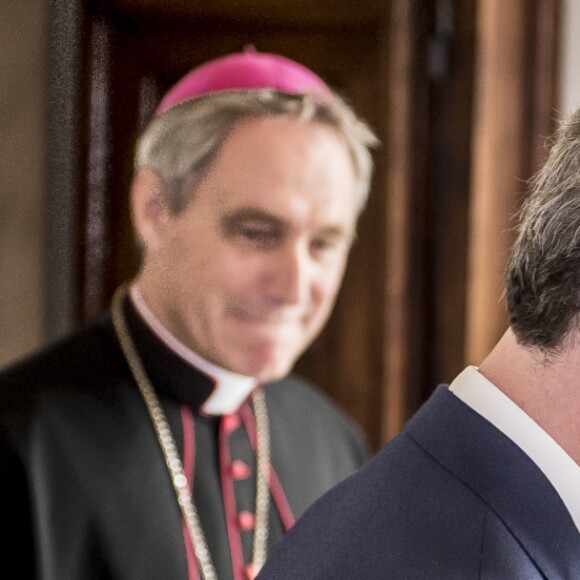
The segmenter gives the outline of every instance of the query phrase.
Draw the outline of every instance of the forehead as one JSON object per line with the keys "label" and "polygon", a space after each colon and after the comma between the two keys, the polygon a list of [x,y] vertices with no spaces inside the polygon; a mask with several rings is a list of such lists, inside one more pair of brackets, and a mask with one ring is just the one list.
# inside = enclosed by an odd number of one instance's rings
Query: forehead
{"label": "forehead", "polygon": [[296,117],[278,116],[247,120],[235,126],[222,146],[214,162],[199,185],[194,199],[223,209],[241,206],[257,206],[272,212],[294,210],[323,210],[340,214],[354,210],[356,184],[354,165],[344,138],[332,127],[315,122],[303,121]]}

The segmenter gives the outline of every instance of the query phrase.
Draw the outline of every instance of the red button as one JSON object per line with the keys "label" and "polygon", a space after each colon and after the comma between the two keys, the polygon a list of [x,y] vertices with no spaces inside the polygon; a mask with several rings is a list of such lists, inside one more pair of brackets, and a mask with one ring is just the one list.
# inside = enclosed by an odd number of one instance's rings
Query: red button
{"label": "red button", "polygon": [[244,462],[240,460],[236,460],[231,463],[230,469],[230,473],[233,479],[238,480],[246,479],[250,476],[251,472],[251,468]]}
{"label": "red button", "polygon": [[222,427],[227,435],[236,429],[237,429],[240,424],[240,417],[236,414],[229,414],[222,417]]}
{"label": "red button", "polygon": [[255,515],[247,511],[243,511],[238,513],[237,522],[239,527],[241,531],[249,531],[254,529],[255,521]]}
{"label": "red button", "polygon": [[251,563],[246,566],[244,570],[244,574],[245,580],[253,580],[256,578],[259,571],[257,567],[257,566],[252,563]]}

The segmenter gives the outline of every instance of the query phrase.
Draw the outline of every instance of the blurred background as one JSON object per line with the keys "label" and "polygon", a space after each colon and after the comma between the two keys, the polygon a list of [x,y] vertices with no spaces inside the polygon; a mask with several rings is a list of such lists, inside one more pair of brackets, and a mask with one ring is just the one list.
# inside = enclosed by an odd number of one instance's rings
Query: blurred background
{"label": "blurred background", "polygon": [[506,254],[512,239],[512,218],[525,194],[526,182],[544,160],[546,140],[562,117],[580,103],[580,74],[575,57],[580,53],[580,2],[573,0],[155,0],[1,0],[0,21],[0,367],[71,331],[107,307],[114,288],[134,274],[135,260],[127,204],[134,141],[164,90],[195,64],[253,44],[258,50],[281,53],[318,71],[375,129],[383,144],[375,153],[376,172],[369,206],[360,223],[360,232],[333,317],[325,331],[298,363],[297,371],[315,381],[361,424],[374,448],[391,439],[439,382],[448,382],[467,364],[478,364],[507,327],[501,291]]}

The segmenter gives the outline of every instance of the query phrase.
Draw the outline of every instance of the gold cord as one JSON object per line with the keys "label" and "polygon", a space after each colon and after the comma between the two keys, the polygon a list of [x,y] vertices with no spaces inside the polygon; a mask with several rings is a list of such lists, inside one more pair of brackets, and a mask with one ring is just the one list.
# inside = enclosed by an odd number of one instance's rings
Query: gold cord
{"label": "gold cord", "polygon": [[[122,285],[115,293],[112,304],[112,315],[114,327],[123,352],[150,416],[171,477],[177,500],[192,540],[193,548],[202,576],[204,580],[218,580],[204,534],[170,426],[154,389],[150,382],[130,335],[122,311],[122,301],[126,289]],[[261,388],[253,391],[252,398],[256,422],[257,472],[255,520],[252,571],[256,574],[264,564],[267,554],[269,501],[270,500],[268,476],[270,469],[270,448],[269,425],[265,396]]]}

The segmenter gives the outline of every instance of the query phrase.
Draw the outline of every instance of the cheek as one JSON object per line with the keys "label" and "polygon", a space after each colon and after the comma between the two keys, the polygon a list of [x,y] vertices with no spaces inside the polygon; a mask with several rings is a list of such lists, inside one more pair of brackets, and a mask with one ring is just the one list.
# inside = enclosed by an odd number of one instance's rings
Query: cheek
{"label": "cheek", "polygon": [[247,259],[234,253],[222,253],[214,256],[212,260],[206,265],[207,272],[207,276],[210,280],[211,285],[216,292],[234,297],[247,291],[251,292],[255,290],[255,282],[259,275],[259,268],[252,261]]}
{"label": "cheek", "polygon": [[322,272],[322,282],[324,286],[326,295],[336,296],[342,284],[348,259],[348,254],[344,253],[339,257]]}
{"label": "cheek", "polygon": [[322,310],[326,312],[333,307],[342,282],[344,269],[343,267],[329,271],[324,271],[317,282],[313,286],[313,296],[315,301]]}

